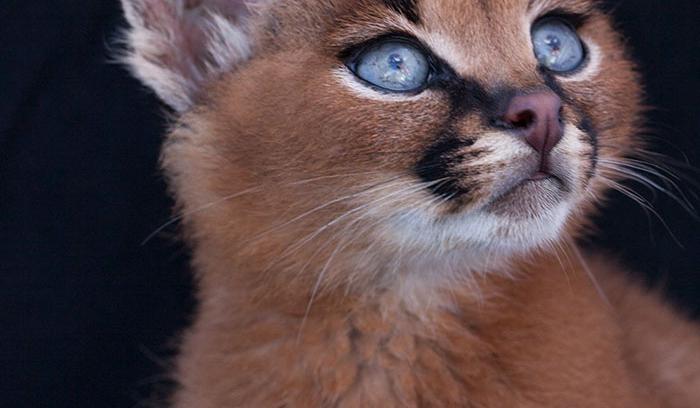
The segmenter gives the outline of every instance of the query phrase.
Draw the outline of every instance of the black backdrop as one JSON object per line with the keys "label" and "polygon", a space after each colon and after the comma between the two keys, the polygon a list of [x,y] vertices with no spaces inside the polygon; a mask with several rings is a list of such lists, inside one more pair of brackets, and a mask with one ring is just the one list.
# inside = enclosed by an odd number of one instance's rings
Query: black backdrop
{"label": "black backdrop", "polygon": [[[162,379],[173,335],[184,326],[192,306],[186,250],[165,234],[142,246],[141,241],[168,217],[171,204],[156,165],[165,114],[157,101],[118,66],[110,63],[109,45],[122,22],[116,0],[2,0],[0,16],[0,407],[96,407],[137,406]],[[656,107],[649,123],[660,150],[679,159],[684,155],[697,167],[700,163],[698,94],[700,90],[700,7],[695,0],[618,0],[610,3],[645,73],[650,105]],[[669,198],[661,196],[653,203],[683,247],[679,246],[658,220],[649,217],[631,201],[616,196],[599,224],[602,231],[590,242],[619,254],[649,282],[662,285],[675,302],[697,316],[700,309],[700,236],[698,223]],[[696,180],[699,173],[687,172]]]}

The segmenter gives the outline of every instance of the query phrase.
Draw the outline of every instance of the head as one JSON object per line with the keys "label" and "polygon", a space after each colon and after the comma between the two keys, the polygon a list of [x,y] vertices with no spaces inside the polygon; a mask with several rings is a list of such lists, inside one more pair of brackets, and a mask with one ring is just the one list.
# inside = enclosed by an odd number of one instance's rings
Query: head
{"label": "head", "polygon": [[164,165],[195,246],[240,264],[266,258],[263,269],[284,268],[315,277],[345,262],[380,274],[369,263],[390,265],[395,255],[455,259],[476,265],[486,252],[502,259],[536,250],[577,232],[611,182],[601,175],[599,161],[626,156],[640,145],[633,135],[638,118],[640,91],[632,66],[608,17],[590,0],[296,0],[260,1],[244,6],[237,0],[122,0],[130,23],[128,62],[135,73],[175,110],[176,119],[164,150]]}

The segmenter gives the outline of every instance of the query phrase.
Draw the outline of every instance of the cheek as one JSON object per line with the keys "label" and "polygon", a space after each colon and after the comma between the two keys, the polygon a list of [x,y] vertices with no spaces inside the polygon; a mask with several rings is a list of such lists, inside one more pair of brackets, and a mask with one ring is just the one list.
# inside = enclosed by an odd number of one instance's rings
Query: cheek
{"label": "cheek", "polygon": [[335,143],[344,154],[344,158],[360,166],[375,166],[400,171],[410,171],[412,167],[420,158],[427,146],[439,136],[442,124],[446,120],[448,109],[447,103],[437,94],[432,91],[426,91],[418,95],[411,96],[378,92],[349,77],[350,74],[333,71],[321,79],[322,83],[311,86],[317,90],[313,97],[315,108],[325,125],[321,130],[324,135],[319,135],[320,141],[326,143]]}
{"label": "cheek", "polygon": [[635,146],[633,134],[638,123],[641,110],[641,90],[634,66],[625,56],[624,48],[612,31],[606,26],[598,27],[599,33],[589,33],[590,65],[579,74],[562,81],[562,85],[567,94],[571,96],[574,107],[586,115],[591,121],[600,139],[601,147],[613,150],[624,150]]}

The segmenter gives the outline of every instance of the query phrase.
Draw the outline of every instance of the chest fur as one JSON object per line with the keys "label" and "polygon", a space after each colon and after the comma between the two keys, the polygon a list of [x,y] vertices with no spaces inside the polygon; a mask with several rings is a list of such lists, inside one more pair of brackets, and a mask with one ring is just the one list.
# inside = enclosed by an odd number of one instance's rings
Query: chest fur
{"label": "chest fur", "polygon": [[[319,315],[302,318],[270,314],[250,317],[235,327],[215,327],[202,318],[189,338],[190,352],[185,348],[181,363],[187,376],[181,380],[183,391],[206,388],[209,393],[198,401],[196,406],[242,406],[435,407],[528,407],[559,406],[652,407],[641,396],[625,365],[613,321],[604,313],[575,313],[587,291],[579,287],[560,292],[552,286],[549,297],[508,296],[504,301],[486,302],[479,308],[461,301],[458,294],[449,308],[437,307],[428,314],[420,316],[400,307],[388,310],[376,305],[338,314],[321,310]],[[527,291],[521,281],[520,290]],[[180,406],[192,406],[183,401]],[[183,392],[190,397],[195,393]]]}

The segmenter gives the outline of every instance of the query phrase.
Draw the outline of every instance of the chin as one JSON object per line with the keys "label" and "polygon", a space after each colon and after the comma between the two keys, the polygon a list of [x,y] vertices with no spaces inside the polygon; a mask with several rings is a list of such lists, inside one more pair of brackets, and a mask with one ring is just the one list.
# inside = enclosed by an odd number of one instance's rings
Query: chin
{"label": "chin", "polygon": [[[383,228],[384,239],[389,241],[399,248],[443,254],[460,251],[467,255],[472,255],[482,257],[496,255],[500,257],[522,255],[534,250],[551,246],[563,238],[566,224],[573,207],[571,201],[561,197],[558,189],[547,185],[523,185],[494,202],[480,209],[438,216],[427,212],[409,212],[392,217],[387,223],[387,228]],[[547,194],[533,194],[533,189],[549,191]],[[557,182],[549,181],[544,184]]]}

